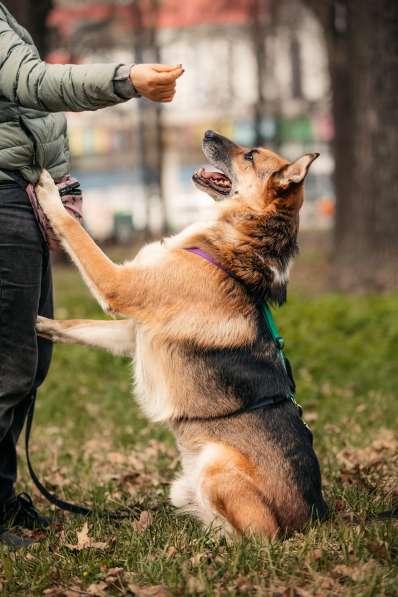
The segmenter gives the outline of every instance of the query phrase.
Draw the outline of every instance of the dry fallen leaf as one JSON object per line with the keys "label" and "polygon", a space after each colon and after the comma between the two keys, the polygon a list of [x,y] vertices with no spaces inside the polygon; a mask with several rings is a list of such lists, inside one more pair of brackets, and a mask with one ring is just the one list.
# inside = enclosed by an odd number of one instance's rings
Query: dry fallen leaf
{"label": "dry fallen leaf", "polygon": [[175,546],[169,546],[166,552],[166,556],[167,558],[171,558],[177,554],[177,550]]}
{"label": "dry fallen leaf", "polygon": [[67,486],[71,484],[71,480],[67,477],[68,473],[65,469],[58,469],[60,470],[51,471],[49,474],[49,481],[46,483],[53,488],[61,488]]}
{"label": "dry fallen leaf", "polygon": [[67,548],[78,551],[89,548],[98,549],[104,549],[108,547],[108,543],[104,542],[97,542],[92,539],[89,535],[88,522],[86,521],[83,526],[81,530],[77,534],[77,544],[64,544]]}
{"label": "dry fallen leaf", "polygon": [[37,559],[37,557],[36,557],[32,554],[28,552],[25,556],[25,559],[31,561],[36,561]]}
{"label": "dry fallen leaf", "polygon": [[106,590],[108,586],[107,583],[103,581],[98,581],[100,582],[92,583],[87,589],[87,593],[90,595],[97,597],[107,597],[107,593]]}
{"label": "dry fallen leaf", "polygon": [[309,423],[313,423],[314,422],[318,419],[318,414],[315,412],[313,411],[309,411],[304,413],[304,420]]}
{"label": "dry fallen leaf", "polygon": [[133,528],[136,532],[140,532],[141,533],[145,531],[151,525],[153,521],[153,517],[151,513],[148,511],[142,511],[139,520],[133,522]]}
{"label": "dry fallen leaf", "polygon": [[109,452],[107,458],[108,461],[113,464],[127,464],[128,462],[128,456],[118,452]]}
{"label": "dry fallen leaf", "polygon": [[293,588],[283,586],[280,586],[276,589],[272,589],[271,594],[276,596],[279,597],[295,597],[295,592]]}
{"label": "dry fallen leaf", "polygon": [[[109,582],[109,579],[114,579],[114,578],[122,576],[125,572],[124,568],[120,567],[113,567],[115,568],[110,568],[107,572],[106,580]],[[110,581],[113,582],[113,580]]]}
{"label": "dry fallen leaf", "polygon": [[394,433],[388,429],[381,429],[375,439],[367,446],[363,448],[357,448],[347,447],[337,454],[338,459],[347,469],[354,468],[365,469],[381,463],[392,456],[397,454],[398,441]]}
{"label": "dry fallen leaf", "polygon": [[82,593],[85,594],[78,588],[72,588],[66,589],[62,587],[54,587],[43,590],[43,594],[47,597],[81,597]]}
{"label": "dry fallen leaf", "polygon": [[311,591],[307,591],[306,589],[298,587],[297,586],[294,590],[294,592],[295,596],[300,597],[311,597],[313,596],[313,592]]}
{"label": "dry fallen leaf", "polygon": [[205,558],[207,554],[205,553],[198,553],[190,558],[188,561],[192,566],[196,566],[200,563],[203,558]]}
{"label": "dry fallen leaf", "polygon": [[240,575],[238,577],[237,575],[235,582],[235,587],[240,590],[238,591],[241,593],[246,594],[250,594],[252,593],[254,589],[253,584],[250,579],[244,576]]}
{"label": "dry fallen leaf", "polygon": [[202,580],[191,576],[188,578],[187,589],[188,594],[197,593],[202,593],[205,591],[206,587],[205,582]]}
{"label": "dry fallen leaf", "polygon": [[128,589],[137,597],[170,597],[170,594],[166,587],[161,585],[147,586],[140,586],[133,583],[128,584]]}
{"label": "dry fallen leaf", "polygon": [[314,559],[318,560],[322,558],[323,554],[323,553],[322,549],[318,548],[315,548],[312,553]]}
{"label": "dry fallen leaf", "polygon": [[371,572],[375,573],[377,566],[377,561],[371,559],[366,562],[362,564],[357,563],[353,566],[349,566],[342,564],[335,566],[332,573],[337,576],[349,578],[355,581],[359,581],[364,579]]}
{"label": "dry fallen leaf", "polygon": [[67,589],[63,592],[62,597],[81,597],[82,594],[84,594],[84,590],[83,592],[82,589],[78,587],[72,587],[69,589]]}

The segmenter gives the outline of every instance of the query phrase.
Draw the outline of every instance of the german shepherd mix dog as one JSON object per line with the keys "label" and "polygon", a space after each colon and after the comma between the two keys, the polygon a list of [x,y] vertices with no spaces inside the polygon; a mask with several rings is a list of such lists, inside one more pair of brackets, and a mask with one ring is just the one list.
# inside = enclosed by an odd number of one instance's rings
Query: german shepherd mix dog
{"label": "german shepherd mix dog", "polygon": [[216,200],[214,219],[203,224],[191,226],[176,236],[145,246],[133,261],[118,266],[108,259],[80,225],[65,211],[51,176],[44,170],[36,188],[39,201],[67,251],[79,269],[90,290],[106,312],[128,318],[123,320],[95,321],[80,320],[56,321],[38,317],[37,333],[54,341],[78,343],[101,347],[117,354],[135,356],[137,396],[143,410],[151,420],[167,422],[175,433],[182,458],[182,474],[171,486],[171,501],[177,507],[195,514],[204,524],[219,527],[225,532],[253,533],[269,537],[302,529],[311,518],[324,516],[327,508],[322,496],[319,464],[312,447],[311,433],[302,421],[298,405],[290,399],[291,381],[261,310],[264,302],[280,304],[285,301],[290,262],[296,253],[300,208],[303,202],[303,183],[311,163],[319,154],[308,154],[290,163],[268,149],[258,148],[249,150],[212,131],[206,131],[203,143],[204,154],[217,171],[200,170],[193,175],[194,184]]}

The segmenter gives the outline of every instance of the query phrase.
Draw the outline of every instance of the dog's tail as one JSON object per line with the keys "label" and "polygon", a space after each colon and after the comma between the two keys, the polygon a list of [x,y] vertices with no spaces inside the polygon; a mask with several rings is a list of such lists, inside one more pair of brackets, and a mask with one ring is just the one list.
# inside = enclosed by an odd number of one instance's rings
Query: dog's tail
{"label": "dog's tail", "polygon": [[373,516],[367,518],[367,521],[372,522],[370,521],[377,520],[381,520],[379,521],[392,519],[394,518],[398,518],[398,507],[390,510],[381,512],[376,514]]}
{"label": "dog's tail", "polygon": [[363,524],[375,522],[380,522],[393,519],[398,518],[398,508],[394,508],[388,511],[384,511],[363,517],[359,516],[355,514],[345,515],[340,516],[344,522],[348,524]]}

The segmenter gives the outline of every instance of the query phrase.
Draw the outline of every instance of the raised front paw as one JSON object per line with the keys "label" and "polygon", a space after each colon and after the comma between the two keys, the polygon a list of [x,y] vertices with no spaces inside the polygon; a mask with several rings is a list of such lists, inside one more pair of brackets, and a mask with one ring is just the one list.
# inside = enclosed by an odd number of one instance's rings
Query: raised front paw
{"label": "raised front paw", "polygon": [[55,342],[59,339],[60,335],[60,329],[59,322],[56,320],[49,319],[42,316],[38,316],[36,322],[36,328],[37,334],[41,337],[51,340]]}
{"label": "raised front paw", "polygon": [[58,189],[51,175],[45,169],[41,173],[39,180],[35,188],[36,195],[39,202],[44,211],[50,218],[54,213],[64,209]]}

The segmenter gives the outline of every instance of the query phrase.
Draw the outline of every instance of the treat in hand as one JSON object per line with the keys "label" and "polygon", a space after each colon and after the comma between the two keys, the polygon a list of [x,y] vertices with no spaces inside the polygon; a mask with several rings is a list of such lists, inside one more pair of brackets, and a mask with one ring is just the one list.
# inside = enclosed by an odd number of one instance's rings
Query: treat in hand
{"label": "treat in hand", "polygon": [[130,80],[140,95],[150,100],[160,102],[171,102],[176,92],[176,80],[183,74],[184,70],[181,65],[147,64],[136,64],[131,68],[130,75]]}

